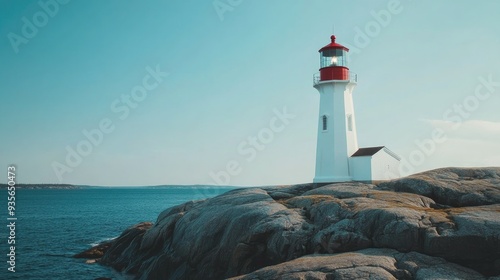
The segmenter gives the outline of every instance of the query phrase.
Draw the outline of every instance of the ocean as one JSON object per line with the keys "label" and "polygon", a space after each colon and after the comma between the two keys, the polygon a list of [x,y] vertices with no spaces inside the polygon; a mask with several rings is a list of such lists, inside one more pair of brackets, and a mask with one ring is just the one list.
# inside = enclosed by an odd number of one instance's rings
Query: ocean
{"label": "ocean", "polygon": [[100,277],[110,277],[114,279],[122,279],[110,269],[96,264],[86,264],[84,259],[76,259],[72,256],[100,242],[119,236],[126,228],[143,221],[155,222],[159,213],[168,208],[192,200],[203,199],[221,194],[235,188],[229,187],[208,187],[200,186],[188,187],[171,187],[99,188],[65,189],[16,189],[16,223],[15,234],[16,248],[15,273],[8,271],[8,258],[9,251],[8,238],[10,234],[7,218],[7,190],[1,190],[3,206],[1,212],[3,224],[0,237],[0,250],[4,260],[0,269],[0,279],[94,279]]}

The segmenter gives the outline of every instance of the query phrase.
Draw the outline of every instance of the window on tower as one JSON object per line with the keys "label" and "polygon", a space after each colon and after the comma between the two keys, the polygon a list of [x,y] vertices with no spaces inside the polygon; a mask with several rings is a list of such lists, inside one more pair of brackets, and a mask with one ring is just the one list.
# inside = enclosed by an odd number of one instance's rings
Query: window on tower
{"label": "window on tower", "polygon": [[326,115],[323,115],[322,118],[322,125],[323,131],[326,131],[327,129],[328,122],[327,124],[328,119]]}
{"label": "window on tower", "polygon": [[352,114],[348,114],[350,115],[347,115],[347,121],[348,131],[353,131],[353,125]]}
{"label": "window on tower", "polygon": [[337,66],[347,67],[347,52],[343,49],[325,49],[327,50],[323,50],[320,54],[320,68]]}

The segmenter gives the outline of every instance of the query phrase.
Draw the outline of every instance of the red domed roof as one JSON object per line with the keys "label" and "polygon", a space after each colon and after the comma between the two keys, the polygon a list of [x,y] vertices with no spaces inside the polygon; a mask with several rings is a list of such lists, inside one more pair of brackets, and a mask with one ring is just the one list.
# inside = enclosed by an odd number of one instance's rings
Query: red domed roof
{"label": "red domed roof", "polygon": [[325,46],[318,51],[320,52],[324,50],[331,49],[343,49],[347,51],[349,51],[349,49],[344,46],[337,43],[335,41],[336,38],[335,35],[332,35],[331,38],[331,42],[330,44]]}

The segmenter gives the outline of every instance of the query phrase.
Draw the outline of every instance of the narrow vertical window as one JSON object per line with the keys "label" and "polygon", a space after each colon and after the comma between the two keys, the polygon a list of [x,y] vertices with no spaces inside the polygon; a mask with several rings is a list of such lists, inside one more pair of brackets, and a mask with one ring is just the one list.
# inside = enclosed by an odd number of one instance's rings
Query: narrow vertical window
{"label": "narrow vertical window", "polygon": [[347,115],[347,121],[348,131],[353,131],[353,125],[352,114],[348,114],[350,115]]}
{"label": "narrow vertical window", "polygon": [[327,124],[328,126],[327,121],[327,117],[328,116],[324,115],[322,117],[322,123],[323,131],[326,131],[327,129]]}

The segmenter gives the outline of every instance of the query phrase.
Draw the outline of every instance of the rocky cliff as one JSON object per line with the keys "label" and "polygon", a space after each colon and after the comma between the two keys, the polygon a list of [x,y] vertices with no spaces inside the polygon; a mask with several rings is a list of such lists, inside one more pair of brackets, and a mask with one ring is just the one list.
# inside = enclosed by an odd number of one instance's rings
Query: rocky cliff
{"label": "rocky cliff", "polygon": [[500,168],[465,169],[445,168],[418,174],[394,181],[371,184],[351,182],[316,186],[311,184],[263,188],[237,189],[217,197],[201,201],[190,202],[165,210],[154,224],[142,223],[128,229],[108,247],[99,262],[141,279],[368,279],[500,279]]}

